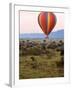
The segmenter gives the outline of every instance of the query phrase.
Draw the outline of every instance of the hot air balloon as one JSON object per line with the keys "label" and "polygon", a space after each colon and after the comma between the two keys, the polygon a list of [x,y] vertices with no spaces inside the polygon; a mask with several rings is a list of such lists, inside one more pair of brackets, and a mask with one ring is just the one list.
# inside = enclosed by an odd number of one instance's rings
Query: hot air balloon
{"label": "hot air balloon", "polygon": [[50,12],[41,12],[38,17],[38,22],[42,30],[46,36],[47,38],[48,36],[53,29],[56,24],[56,15],[55,17],[54,13]]}

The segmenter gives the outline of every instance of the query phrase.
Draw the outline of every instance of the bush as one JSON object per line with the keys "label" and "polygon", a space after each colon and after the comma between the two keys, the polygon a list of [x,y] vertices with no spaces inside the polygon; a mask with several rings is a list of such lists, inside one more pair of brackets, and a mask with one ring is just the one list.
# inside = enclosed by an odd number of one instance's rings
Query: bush
{"label": "bush", "polygon": [[38,64],[35,58],[33,57],[29,57],[32,59],[31,66],[34,70],[35,69],[38,67]]}
{"label": "bush", "polygon": [[32,61],[35,61],[35,58],[34,57],[30,57]]}
{"label": "bush", "polygon": [[43,40],[44,44],[46,41],[47,40]]}
{"label": "bush", "polygon": [[59,42],[62,46],[64,43],[61,39]]}
{"label": "bush", "polygon": [[47,48],[43,45],[42,48],[44,50]]}
{"label": "bush", "polygon": [[61,50],[60,55],[63,56],[64,54],[64,50]]}
{"label": "bush", "polygon": [[64,45],[64,43],[61,39],[58,44],[58,46],[60,46]]}
{"label": "bush", "polygon": [[57,46],[56,42],[54,41],[48,45],[47,48],[55,49]]}
{"label": "bush", "polygon": [[56,63],[57,67],[64,67],[64,57],[61,57],[61,60],[57,62]]}

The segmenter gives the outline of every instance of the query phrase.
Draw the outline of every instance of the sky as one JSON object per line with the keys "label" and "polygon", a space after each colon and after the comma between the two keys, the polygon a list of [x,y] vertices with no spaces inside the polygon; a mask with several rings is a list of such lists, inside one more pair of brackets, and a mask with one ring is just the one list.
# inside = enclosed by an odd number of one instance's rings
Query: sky
{"label": "sky", "polygon": [[[40,12],[32,12],[24,11],[20,11],[20,34],[27,33],[43,33],[43,32],[38,23],[38,16]],[[55,26],[52,31],[53,32],[57,31],[61,29],[64,29],[64,13],[53,13],[56,15],[57,21]]]}

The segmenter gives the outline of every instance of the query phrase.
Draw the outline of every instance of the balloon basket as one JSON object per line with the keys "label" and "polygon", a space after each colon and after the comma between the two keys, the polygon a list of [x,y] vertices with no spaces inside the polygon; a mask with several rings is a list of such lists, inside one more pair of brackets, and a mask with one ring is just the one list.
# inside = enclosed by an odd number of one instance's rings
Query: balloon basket
{"label": "balloon basket", "polygon": [[49,39],[48,35],[47,37],[46,35],[45,39]]}

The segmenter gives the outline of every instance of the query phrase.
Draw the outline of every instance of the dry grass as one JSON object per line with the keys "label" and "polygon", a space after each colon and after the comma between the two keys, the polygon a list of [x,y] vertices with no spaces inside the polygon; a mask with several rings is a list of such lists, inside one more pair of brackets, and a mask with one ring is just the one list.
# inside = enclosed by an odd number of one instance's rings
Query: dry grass
{"label": "dry grass", "polygon": [[63,77],[64,75],[64,62],[63,64],[64,61],[60,53],[61,53],[60,49],[58,52],[55,47],[55,49],[51,48],[53,49],[49,48],[46,47],[44,50],[42,48],[37,46],[38,47],[33,47],[32,49],[32,47],[28,49],[30,51],[26,54],[28,55],[20,55],[19,60],[19,79],[23,79],[36,78],[40,78],[55,77]]}

